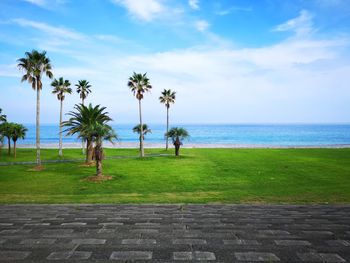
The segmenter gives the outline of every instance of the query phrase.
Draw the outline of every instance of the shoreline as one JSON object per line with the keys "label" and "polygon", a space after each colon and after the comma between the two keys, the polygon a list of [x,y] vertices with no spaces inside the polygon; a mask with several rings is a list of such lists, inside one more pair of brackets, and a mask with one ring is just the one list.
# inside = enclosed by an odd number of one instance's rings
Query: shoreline
{"label": "shoreline", "polygon": [[[236,149],[240,148],[247,149],[255,149],[253,148],[262,149],[278,149],[311,148],[350,148],[350,144],[345,144],[311,145],[282,145],[246,144],[217,143],[185,143],[180,147],[183,148],[228,148],[228,149],[232,148]],[[109,143],[104,143],[103,147],[108,148],[117,148],[121,149],[134,148],[139,148],[139,142],[116,142],[115,144]],[[63,143],[63,148],[68,149],[72,148],[74,149],[81,148],[81,142],[72,143]],[[42,143],[40,149],[58,149],[58,143]],[[164,148],[164,143],[145,143],[144,146],[146,148]],[[35,144],[18,144],[16,148],[35,148]],[[174,148],[173,144],[169,144],[169,148]]]}

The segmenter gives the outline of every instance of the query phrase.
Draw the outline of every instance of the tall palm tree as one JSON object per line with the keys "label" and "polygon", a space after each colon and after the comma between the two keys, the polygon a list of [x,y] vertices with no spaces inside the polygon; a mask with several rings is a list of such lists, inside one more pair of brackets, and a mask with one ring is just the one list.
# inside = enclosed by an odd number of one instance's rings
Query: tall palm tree
{"label": "tall palm tree", "polygon": [[167,110],[167,120],[165,138],[166,136],[166,150],[168,150],[168,138],[167,134],[169,130],[169,111],[170,105],[171,103],[175,103],[176,96],[176,92],[171,91],[171,89],[166,90],[165,88],[161,93],[161,95],[159,98],[160,102],[164,104]]}
{"label": "tall palm tree", "polygon": [[40,52],[36,50],[32,50],[31,52],[26,52],[25,57],[18,59],[18,67],[25,72],[21,80],[22,82],[27,81],[31,84],[32,88],[37,91],[36,119],[36,150],[37,154],[36,158],[37,166],[41,166],[40,149],[40,94],[42,87],[42,78],[44,74],[51,79],[53,78],[52,68],[50,60],[46,55],[46,51]]}
{"label": "tall palm tree", "polygon": [[87,97],[90,92],[91,94],[91,86],[87,80],[80,80],[79,79],[78,84],[74,85],[77,87],[77,92],[82,100],[82,104],[84,105],[84,101]]}
{"label": "tall palm tree", "polygon": [[167,132],[168,137],[172,138],[173,143],[175,147],[175,155],[179,157],[179,153],[180,147],[183,143],[182,142],[184,139],[189,137],[189,134],[186,129],[182,128],[174,127],[175,128],[171,128],[168,133]]}
{"label": "tall palm tree", "polygon": [[[145,140],[145,135],[149,133],[152,133],[151,128],[150,130],[147,124],[143,124],[142,126],[142,130],[140,124],[139,124],[134,127],[133,128],[133,132],[136,133],[140,134],[138,135],[144,137],[141,139]],[[142,131],[142,136],[141,133],[141,129]]]}
{"label": "tall palm tree", "polygon": [[60,111],[59,130],[59,156],[62,156],[62,115],[63,105],[63,101],[65,98],[65,94],[70,94],[72,93],[72,89],[69,86],[71,85],[69,81],[68,80],[64,80],[63,77],[61,77],[57,80],[56,78],[51,84],[51,86],[54,87],[53,91],[52,92],[53,94],[57,94],[57,97],[60,102]]}
{"label": "tall palm tree", "polygon": [[[150,91],[151,88],[152,90],[152,87],[146,73],[142,74],[133,72],[133,76],[130,77],[127,85],[133,93],[136,98],[139,102],[139,109],[140,129],[140,134],[143,134],[142,112],[141,107],[141,100],[143,99],[144,95],[145,92]],[[144,157],[143,136],[140,136],[140,157]]]}
{"label": "tall palm tree", "polygon": [[117,136],[113,129],[108,125],[106,124],[95,123],[91,128],[91,133],[93,137],[95,144],[95,150],[96,170],[96,176],[101,177],[103,176],[102,171],[103,150],[102,144],[103,140],[107,140],[113,143],[113,139],[117,139]]}
{"label": "tall palm tree", "polygon": [[0,122],[6,122],[7,120],[7,116],[3,114],[2,115],[2,110],[0,107]]}
{"label": "tall palm tree", "polygon": [[14,154],[14,158],[16,158],[16,143],[18,139],[24,139],[27,131],[29,130],[21,124],[15,123],[12,126],[12,132],[11,137],[13,142]]}
{"label": "tall palm tree", "polygon": [[[91,86],[87,80],[80,80],[79,79],[78,84],[74,85],[77,87],[77,92],[82,100],[82,104],[84,105],[84,101],[87,97],[90,92],[91,94]],[[82,154],[85,154],[84,140],[83,142],[82,140]]]}
{"label": "tall palm tree", "polygon": [[91,103],[87,106],[80,104],[74,106],[75,110],[68,113],[69,116],[71,116],[69,120],[63,122],[63,126],[68,128],[64,131],[69,135],[77,134],[78,138],[82,139],[87,142],[86,151],[86,164],[90,164],[92,162],[93,148],[94,136],[92,132],[93,131],[93,127],[99,124],[103,125],[112,120],[108,115],[108,112],[105,111],[106,107],[102,107],[99,105],[93,107]]}

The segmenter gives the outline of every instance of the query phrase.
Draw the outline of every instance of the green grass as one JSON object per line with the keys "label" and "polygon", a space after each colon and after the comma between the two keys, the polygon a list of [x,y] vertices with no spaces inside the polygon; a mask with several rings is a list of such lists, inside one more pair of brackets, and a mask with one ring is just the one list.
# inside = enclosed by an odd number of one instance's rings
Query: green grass
{"label": "green grass", "polygon": [[[43,171],[31,171],[32,165],[22,165],[0,166],[0,203],[299,203],[350,203],[350,149],[181,149],[182,156],[178,158],[170,156],[105,160],[103,166],[105,175],[113,176],[113,180],[99,183],[90,182],[83,179],[95,174],[95,167],[83,167],[78,163],[68,163],[46,164]],[[137,156],[137,149],[106,149],[106,156]],[[16,161],[35,161],[35,149],[19,149]],[[64,150],[64,159],[75,159],[84,158],[79,149]],[[44,160],[57,159],[57,150],[42,150],[42,156]],[[0,162],[14,161],[13,157],[7,157],[3,149]],[[167,153],[161,149],[150,149],[146,153]],[[173,150],[166,152],[173,154]]]}

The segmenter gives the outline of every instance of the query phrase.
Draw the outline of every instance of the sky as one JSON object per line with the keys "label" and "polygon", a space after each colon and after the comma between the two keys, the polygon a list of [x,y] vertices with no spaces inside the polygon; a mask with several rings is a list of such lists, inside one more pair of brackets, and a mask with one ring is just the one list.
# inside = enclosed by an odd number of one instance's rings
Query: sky
{"label": "sky", "polygon": [[[92,91],[86,102],[105,106],[115,123],[138,123],[138,102],[127,87],[128,78],[134,73],[147,73],[153,88],[150,93],[145,94],[142,104],[144,123],[163,123],[166,119],[166,109],[158,99],[163,88],[176,91],[176,103],[170,107],[170,118],[172,123],[335,123],[350,123],[350,0],[107,0],[0,0],[0,106],[10,121],[25,123],[35,123],[36,94],[28,83],[20,81],[23,73],[17,67],[17,60],[33,49],[45,50],[52,63],[55,78],[63,77],[71,82],[74,93],[66,96],[64,103],[64,113],[70,112],[80,100],[75,85],[81,79],[87,79],[92,85]],[[41,123],[57,123],[59,119],[59,101],[52,93],[51,80],[45,78],[41,100]]]}

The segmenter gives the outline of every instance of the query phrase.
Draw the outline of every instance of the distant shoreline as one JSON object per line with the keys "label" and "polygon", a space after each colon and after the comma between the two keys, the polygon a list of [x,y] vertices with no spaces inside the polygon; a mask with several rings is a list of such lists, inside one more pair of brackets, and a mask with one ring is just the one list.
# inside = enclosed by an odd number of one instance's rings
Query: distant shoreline
{"label": "distant shoreline", "polygon": [[[262,149],[266,148],[277,149],[300,148],[350,148],[350,144],[340,144],[318,145],[275,145],[253,144],[241,144],[219,143],[187,143],[185,142],[182,148],[248,148],[246,149],[253,148],[260,148]],[[138,148],[138,142],[118,142],[114,144],[109,143],[105,143],[104,146],[106,148]],[[145,148],[164,148],[164,143],[149,143],[145,142]],[[58,148],[58,143],[42,143],[41,146],[42,149],[53,149]],[[77,142],[75,143],[63,143],[63,148],[81,148],[81,142]],[[18,144],[16,148],[35,148],[35,144]],[[169,144],[170,148],[174,148],[172,144]]]}

